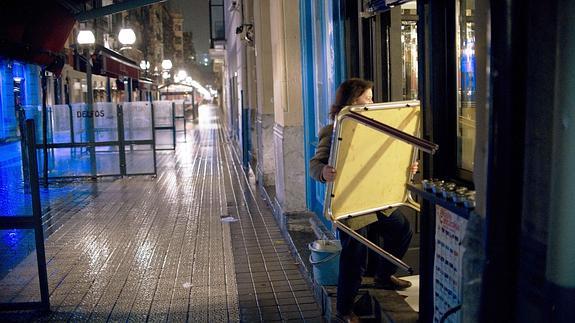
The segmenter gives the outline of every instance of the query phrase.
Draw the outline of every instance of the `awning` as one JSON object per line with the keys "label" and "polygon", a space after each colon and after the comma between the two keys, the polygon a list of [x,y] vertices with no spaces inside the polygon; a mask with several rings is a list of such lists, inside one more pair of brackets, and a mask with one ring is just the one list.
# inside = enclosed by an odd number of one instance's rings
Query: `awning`
{"label": "awning", "polygon": [[134,86],[134,88],[137,88],[143,91],[157,91],[158,87],[154,82],[153,80],[145,77],[141,77],[141,78],[137,80],[132,81],[137,83],[137,86]]}
{"label": "awning", "polygon": [[0,56],[21,60],[48,67],[49,70],[59,73],[65,62],[64,56],[60,53],[74,25],[75,20],[68,10],[57,3],[50,1],[20,1],[10,0],[6,2],[2,1],[2,9],[0,13]]}
{"label": "awning", "polygon": [[[82,21],[89,20],[127,10],[166,1],[167,0],[133,0],[115,1],[110,5],[94,8],[84,5],[90,0],[47,0],[37,1],[1,0],[2,9],[0,11],[0,56],[20,60],[47,67],[47,69],[59,74],[65,63],[65,56],[61,52],[67,39],[77,20]],[[135,73],[140,71],[136,64],[136,70],[119,66],[109,56],[106,60],[106,70],[114,74],[138,78]]]}
{"label": "awning", "polygon": [[137,63],[119,53],[104,47],[100,45],[96,45],[96,61],[94,65],[95,67],[94,73],[117,78],[126,77],[137,79],[139,78],[140,68]]}
{"label": "awning", "polygon": [[165,84],[158,87],[158,88],[162,95],[183,95],[192,93],[194,91],[195,87],[191,85],[182,83],[168,83],[170,84]]}

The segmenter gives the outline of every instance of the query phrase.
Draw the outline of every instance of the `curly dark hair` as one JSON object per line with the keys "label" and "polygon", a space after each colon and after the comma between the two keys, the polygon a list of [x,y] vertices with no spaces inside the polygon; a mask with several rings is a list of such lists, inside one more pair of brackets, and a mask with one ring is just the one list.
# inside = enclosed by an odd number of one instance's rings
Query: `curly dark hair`
{"label": "curly dark hair", "polygon": [[370,81],[358,78],[351,78],[341,83],[336,92],[335,103],[331,106],[330,113],[330,118],[334,119],[343,107],[350,105],[367,90],[373,88],[373,83]]}

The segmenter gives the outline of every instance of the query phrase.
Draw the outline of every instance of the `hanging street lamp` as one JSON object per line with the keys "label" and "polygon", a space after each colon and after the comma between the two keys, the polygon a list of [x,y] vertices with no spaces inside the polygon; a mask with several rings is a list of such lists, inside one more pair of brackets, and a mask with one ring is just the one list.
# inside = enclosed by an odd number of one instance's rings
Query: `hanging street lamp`
{"label": "hanging street lamp", "polygon": [[134,44],[136,40],[136,36],[134,31],[130,28],[122,28],[119,33],[118,35],[118,39],[121,44],[125,46],[129,46]]}

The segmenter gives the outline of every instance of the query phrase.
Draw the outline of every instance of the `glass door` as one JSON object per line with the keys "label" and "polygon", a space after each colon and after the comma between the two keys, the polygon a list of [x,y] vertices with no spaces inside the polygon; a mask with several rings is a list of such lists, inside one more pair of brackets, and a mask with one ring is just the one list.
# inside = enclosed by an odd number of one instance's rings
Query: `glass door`
{"label": "glass door", "polygon": [[465,174],[470,174],[473,170],[474,153],[475,145],[476,119],[475,115],[476,107],[476,100],[475,96],[476,88],[475,37],[475,23],[474,19],[475,7],[475,0],[460,0],[456,2],[456,34],[457,76],[457,167],[459,168],[461,177],[466,177]]}
{"label": "glass door", "polygon": [[417,42],[417,15],[415,1],[401,6],[402,13],[401,30],[401,41],[402,63],[402,76],[403,100],[413,100],[418,99],[418,65]]}

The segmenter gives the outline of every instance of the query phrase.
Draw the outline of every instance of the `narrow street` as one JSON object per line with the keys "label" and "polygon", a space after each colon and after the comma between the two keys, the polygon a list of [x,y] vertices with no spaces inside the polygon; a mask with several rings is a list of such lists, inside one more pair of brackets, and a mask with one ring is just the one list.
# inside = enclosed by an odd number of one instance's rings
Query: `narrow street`
{"label": "narrow street", "polygon": [[[45,234],[50,297],[52,312],[44,315],[24,312],[0,312],[0,321],[162,321],[247,322],[298,321],[321,322],[321,312],[292,255],[269,208],[259,195],[252,180],[246,177],[224,132],[217,107],[203,104],[199,109],[198,122],[188,122],[187,143],[179,139],[176,151],[158,151],[158,177],[138,176],[113,180],[103,180],[97,184],[71,183],[92,189],[72,190],[50,206],[50,219],[44,219],[45,223],[60,223]],[[32,252],[0,280],[0,302],[15,302],[39,299],[35,256]],[[79,203],[68,195],[76,193],[82,200],[81,207],[69,207]]]}

